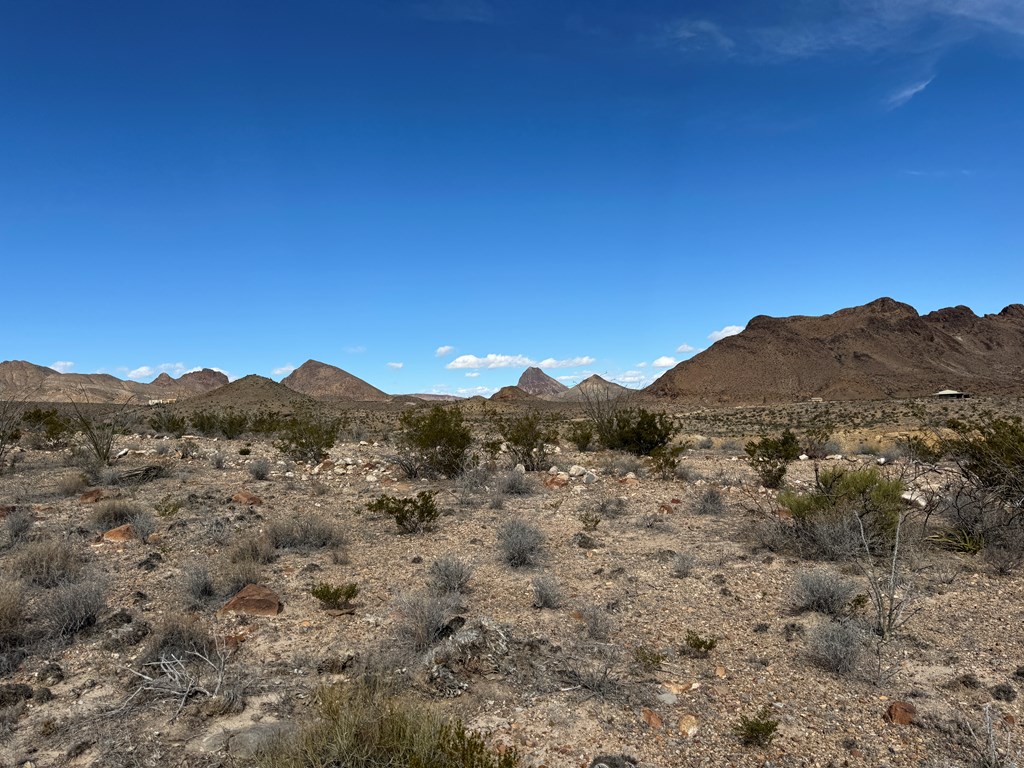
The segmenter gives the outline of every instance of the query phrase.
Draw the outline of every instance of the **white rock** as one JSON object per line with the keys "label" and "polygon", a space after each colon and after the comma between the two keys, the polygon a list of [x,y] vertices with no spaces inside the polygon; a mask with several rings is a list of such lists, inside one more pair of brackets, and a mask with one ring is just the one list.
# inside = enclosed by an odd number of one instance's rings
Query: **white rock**
{"label": "white rock", "polygon": [[366,475],[366,482],[370,483],[374,483],[378,482],[378,478],[376,474],[372,473]]}
{"label": "white rock", "polygon": [[548,472],[551,475],[555,475],[559,474],[559,470],[557,466],[556,465],[552,465]]}
{"label": "white rock", "polygon": [[520,463],[515,466],[514,471],[516,473],[524,475],[526,474],[526,470],[525,466],[521,463]]}
{"label": "white rock", "polygon": [[875,460],[878,465],[882,465],[886,464],[886,460],[887,461],[885,457],[879,457]]}
{"label": "white rock", "polygon": [[367,441],[363,440],[362,439],[359,443],[360,446],[367,446],[369,445]]}
{"label": "white rock", "polygon": [[583,476],[583,482],[586,484],[592,484],[596,482],[598,478],[593,472],[587,471]]}
{"label": "white rock", "polygon": [[581,477],[586,474],[587,470],[583,467],[579,465],[572,465],[569,470],[569,475],[574,478]]}
{"label": "white rock", "polygon": [[798,457],[800,461],[807,461],[810,457],[806,454],[802,454]]}
{"label": "white rock", "polygon": [[624,479],[627,480],[636,479],[636,475],[634,472],[630,472],[625,475]]}
{"label": "white rock", "polygon": [[284,474],[285,477],[292,478],[295,476],[293,471],[286,471]]}
{"label": "white rock", "polygon": [[842,460],[844,455],[840,454],[831,454],[827,456],[826,457],[827,460]]}

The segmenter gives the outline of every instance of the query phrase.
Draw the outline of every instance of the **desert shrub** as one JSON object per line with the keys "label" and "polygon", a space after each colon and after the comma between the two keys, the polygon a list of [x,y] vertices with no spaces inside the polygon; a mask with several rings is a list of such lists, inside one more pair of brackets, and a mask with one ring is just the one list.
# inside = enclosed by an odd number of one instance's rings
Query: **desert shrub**
{"label": "desert shrub", "polygon": [[638,477],[644,476],[646,470],[643,461],[638,457],[631,454],[613,453],[605,459],[604,464],[605,470],[617,477],[623,477],[631,473]]}
{"label": "desert shrub", "polygon": [[191,610],[203,607],[212,599],[217,596],[217,591],[208,569],[200,564],[193,563],[185,566],[182,572],[182,585],[186,604]]}
{"label": "desert shrub", "polygon": [[266,535],[251,535],[238,540],[229,551],[228,556],[230,562],[234,563],[251,562],[264,564],[272,562],[276,557],[275,546],[272,540]]}
{"label": "desert shrub", "polygon": [[598,515],[605,519],[612,519],[621,517],[627,513],[628,507],[628,501],[623,497],[610,497],[601,500],[597,505],[595,510]]}
{"label": "desert shrub", "polygon": [[[108,466],[117,460],[113,450],[117,436],[126,432],[130,420],[129,407],[132,401],[129,397],[122,403],[115,406],[104,414],[90,415],[83,406],[73,399],[70,402],[73,412],[71,422],[76,430],[82,434],[91,459],[101,466]],[[82,399],[85,400],[85,393],[81,392]]]}
{"label": "desert shrub", "polygon": [[772,717],[772,710],[770,706],[764,706],[754,718],[741,715],[740,722],[733,730],[743,745],[748,746],[758,746],[763,747],[768,746],[775,736],[780,722]]}
{"label": "desert shrub", "polygon": [[654,475],[664,480],[678,479],[683,480],[690,480],[689,471],[680,472],[681,467],[679,463],[679,457],[686,449],[685,445],[670,446],[666,445],[655,449],[651,452],[652,468]]}
{"label": "desert shrub", "polygon": [[651,412],[643,408],[626,408],[615,413],[603,430],[598,425],[598,432],[603,444],[611,450],[620,450],[639,456],[650,456],[654,452],[667,446],[678,430],[670,416]]}
{"label": "desert shrub", "polygon": [[106,590],[104,584],[95,578],[78,582],[62,582],[57,584],[47,593],[41,613],[45,616],[46,634],[51,637],[69,637],[95,624],[99,616],[106,608]]}
{"label": "desert shrub", "polygon": [[793,595],[796,606],[799,610],[819,612],[834,617],[839,616],[844,610],[856,591],[856,583],[832,571],[826,570],[816,570],[800,573],[797,577]]}
{"label": "desert shrub", "polygon": [[229,407],[217,415],[217,427],[221,434],[227,439],[235,439],[244,433],[249,423],[249,416],[244,412],[238,411]]}
{"label": "desert shrub", "polygon": [[459,407],[435,405],[425,412],[418,410],[404,412],[400,418],[402,429],[399,442],[410,465],[406,470],[417,474],[420,468],[450,477],[456,477],[468,468],[468,452],[472,442],[470,429],[463,421],[462,413]]}
{"label": "desert shrub", "polygon": [[341,609],[349,607],[352,600],[359,594],[360,589],[354,581],[339,585],[335,585],[327,583],[319,583],[310,589],[310,594],[319,601],[324,608],[331,609]]}
{"label": "desert shrub", "polygon": [[268,411],[264,410],[252,414],[249,425],[250,432],[257,435],[270,435],[275,434],[283,429],[285,425],[285,419],[278,411]]}
{"label": "desert shrub", "polygon": [[216,648],[216,641],[196,620],[175,617],[167,620],[153,629],[137,663],[141,665],[158,662],[162,659],[169,659],[173,658],[184,659],[192,653],[207,657],[211,656]]}
{"label": "desert shrub", "polygon": [[307,552],[323,549],[336,549],[346,546],[347,539],[342,529],[336,524],[320,517],[308,515],[275,520],[266,524],[264,534],[274,549],[288,549]]}
{"label": "desert shrub", "polygon": [[520,760],[514,748],[497,755],[488,747],[482,736],[465,728],[461,721],[445,717],[410,698],[392,698],[384,689],[366,684],[356,685],[347,684],[322,690],[318,696],[318,716],[316,720],[293,735],[279,738],[260,751],[254,763],[262,768],[302,768],[306,766],[344,766],[348,768],[382,768],[386,766],[415,766],[419,768],[519,768]]}
{"label": "desert shrub", "polygon": [[396,610],[399,620],[396,626],[396,631],[399,642],[417,652],[425,650],[446,637],[451,631],[448,623],[454,618],[457,607],[457,601],[451,593],[441,594],[429,591],[402,595],[397,601]]}
{"label": "desert shrub", "polygon": [[531,583],[533,594],[533,607],[539,609],[556,609],[561,607],[564,601],[563,591],[557,580],[550,576],[542,574],[534,578]]}
{"label": "desert shrub", "polygon": [[456,593],[464,593],[468,591],[468,584],[471,578],[473,570],[471,565],[453,555],[445,555],[430,566],[429,573],[430,579],[428,587],[431,591],[439,594]]}
{"label": "desert shrub", "polygon": [[[26,639],[28,628],[26,610],[26,598],[24,585],[20,581],[10,578],[0,579],[0,657],[11,649],[21,645]],[[4,664],[0,659],[0,674],[2,674]]]}
{"label": "desert shrub", "polygon": [[43,409],[36,407],[25,411],[22,415],[21,420],[36,439],[39,446],[50,449],[62,448],[67,445],[70,439],[75,434],[75,429],[70,419],[62,415],[55,409]]}
{"label": "desert shrub", "polygon": [[82,557],[67,540],[58,538],[28,541],[15,552],[11,566],[14,575],[36,586],[47,588],[53,588],[62,583],[78,581],[83,569]]}
{"label": "desert shrub", "polygon": [[602,606],[594,604],[584,604],[578,609],[577,614],[579,618],[583,623],[588,638],[601,642],[608,641],[614,629],[614,622],[606,609]]}
{"label": "desert shrub", "polygon": [[528,567],[536,565],[539,561],[543,553],[545,538],[543,533],[536,527],[522,520],[512,519],[502,524],[498,531],[498,544],[503,560],[512,568]]}
{"label": "desert shrub", "polygon": [[684,643],[681,650],[684,654],[699,658],[706,658],[713,649],[717,647],[718,639],[711,637],[703,637],[693,630],[688,630],[684,639]]}
{"label": "desert shrub", "polygon": [[270,474],[271,466],[270,461],[264,458],[260,458],[252,461],[247,464],[247,470],[250,476],[255,480],[266,480]]}
{"label": "desert shrub", "polygon": [[690,576],[696,563],[696,559],[693,554],[684,552],[676,555],[673,562],[672,575],[677,578],[685,578]]}
{"label": "desert shrub", "polygon": [[186,432],[187,426],[187,422],[183,415],[174,413],[168,409],[164,408],[159,408],[151,414],[148,420],[149,427],[157,434],[167,434],[179,439]]}
{"label": "desert shrub", "polygon": [[16,546],[27,540],[33,526],[33,519],[31,513],[22,508],[17,508],[11,512],[4,519],[4,527],[6,530],[7,546],[12,547]]}
{"label": "desert shrub", "polygon": [[565,434],[566,439],[576,447],[581,453],[588,450],[595,437],[595,429],[592,423],[585,421],[571,422],[567,428]]}
{"label": "desert shrub", "polygon": [[863,632],[852,623],[829,621],[820,626],[809,635],[807,643],[808,654],[813,662],[820,667],[835,674],[846,675],[854,670],[862,654]]}
{"label": "desert shrub", "polygon": [[697,498],[692,508],[693,513],[699,515],[721,515],[725,510],[725,504],[722,492],[716,487],[712,486],[705,489]]}
{"label": "desert shrub", "polygon": [[229,564],[222,571],[220,576],[221,592],[229,596],[233,595],[249,584],[260,584],[262,579],[262,564],[260,560],[243,558],[239,559],[231,559]]}
{"label": "desert shrub", "polygon": [[527,471],[547,470],[551,465],[547,452],[547,444],[557,440],[557,431],[544,427],[539,414],[534,413],[506,420],[498,421],[497,426],[514,464],[522,464]]}
{"label": "desert shrub", "polygon": [[105,530],[117,527],[131,522],[133,518],[142,513],[142,508],[133,502],[120,499],[108,499],[96,503],[90,516],[93,526],[98,529]]}
{"label": "desert shrub", "polygon": [[702,450],[711,450],[714,446],[714,442],[712,438],[706,436],[699,439],[695,445],[696,448]]}
{"label": "desert shrub", "polygon": [[210,462],[211,466],[216,469],[223,469],[225,465],[226,457],[223,451],[219,450],[210,455]]}
{"label": "desert shrub", "polygon": [[347,421],[342,418],[332,418],[307,407],[300,407],[294,415],[285,420],[277,446],[280,451],[294,460],[315,464],[326,458],[330,449],[335,445],[340,431]]}
{"label": "desert shrub", "polygon": [[800,449],[797,437],[788,429],[783,431],[779,437],[762,436],[760,440],[748,442],[745,447],[751,466],[758,475],[763,486],[770,489],[779,488],[782,484],[789,464],[800,456]]}
{"label": "desert shrub", "polygon": [[431,530],[434,523],[440,515],[440,511],[435,502],[436,491],[421,491],[413,498],[400,498],[384,494],[367,504],[367,509],[372,512],[385,514],[394,518],[397,526],[402,533],[414,533]]}
{"label": "desert shrub", "polygon": [[831,421],[819,419],[804,431],[802,438],[802,452],[812,459],[823,459],[829,454],[839,452],[831,449],[837,446],[832,442],[832,437],[835,427]]}
{"label": "desert shrub", "polygon": [[57,480],[56,487],[57,493],[64,496],[70,496],[75,495],[81,492],[87,487],[88,483],[84,475],[78,471],[73,473],[64,475]]}
{"label": "desert shrub", "polygon": [[523,473],[513,470],[504,474],[498,481],[497,488],[497,492],[505,495],[516,496],[526,496],[531,495],[536,492],[536,485],[532,478]]}
{"label": "desert shrub", "polygon": [[859,538],[861,524],[870,541],[885,544],[892,541],[899,521],[902,504],[903,485],[899,480],[886,478],[876,467],[855,470],[827,469],[817,473],[814,489],[804,493],[781,493],[779,502],[792,514],[797,534],[804,536],[806,541],[821,540],[821,527],[835,536],[837,532],[854,527]]}
{"label": "desert shrub", "polygon": [[248,456],[252,454],[252,448],[248,446],[244,446],[237,451],[240,456]]}
{"label": "desert shrub", "polygon": [[603,518],[597,512],[590,510],[586,510],[577,515],[577,518],[580,522],[585,532],[595,532]]}
{"label": "desert shrub", "polygon": [[667,659],[666,654],[653,647],[643,644],[633,648],[631,655],[633,659],[640,667],[644,671],[650,673],[656,672]]}
{"label": "desert shrub", "polygon": [[894,448],[898,457],[904,457],[911,460],[929,464],[935,464],[942,459],[943,446],[941,442],[931,442],[919,435],[911,435],[904,437],[897,438]]}
{"label": "desert shrub", "polygon": [[194,431],[203,436],[212,437],[219,434],[219,419],[217,414],[204,410],[200,410],[193,413],[190,417],[189,421]]}
{"label": "desert shrub", "polygon": [[179,442],[178,449],[180,457],[184,460],[201,458],[202,452],[197,442],[191,439],[184,439]]}

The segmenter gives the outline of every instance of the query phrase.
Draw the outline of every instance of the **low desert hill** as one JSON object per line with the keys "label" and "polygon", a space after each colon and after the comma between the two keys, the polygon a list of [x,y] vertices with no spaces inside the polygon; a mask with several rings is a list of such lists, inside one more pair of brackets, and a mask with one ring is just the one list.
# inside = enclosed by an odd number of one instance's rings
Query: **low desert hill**
{"label": "low desert hill", "polygon": [[671,369],[644,391],[649,394],[713,404],[752,404],[789,402],[815,397],[840,400],[876,399],[925,396],[946,387],[974,394],[1024,394],[1024,305],[1012,304],[997,314],[978,316],[965,306],[942,309],[922,316],[912,306],[882,297],[872,303],[820,316],[754,317],[740,334],[722,339],[703,352]]}
{"label": "low desert hill", "polygon": [[215,390],[190,399],[187,404],[191,409],[200,410],[207,408],[214,410],[230,407],[245,409],[276,411],[289,414],[298,405],[315,403],[313,398],[288,388],[268,378],[256,375],[248,375]]}
{"label": "low desert hill", "polygon": [[290,389],[320,400],[371,401],[389,401],[390,396],[359,378],[337,367],[314,360],[308,360],[282,380],[282,384]]}
{"label": "low desert hill", "polygon": [[636,395],[635,391],[604,379],[600,376],[595,374],[558,395],[554,399],[558,400],[576,402],[591,398],[604,399],[618,397],[624,395]]}
{"label": "low desert hill", "polygon": [[528,402],[534,400],[534,397],[517,386],[506,386],[501,388],[489,398],[493,401],[522,402]]}
{"label": "low desert hill", "polygon": [[559,395],[566,391],[568,387],[545,373],[538,367],[529,367],[522,374],[517,385],[519,389],[530,395],[541,397],[550,397]]}
{"label": "low desert hill", "polygon": [[18,397],[40,402],[66,402],[73,399],[79,402],[104,403],[122,402],[130,397],[143,404],[151,400],[180,400],[217,389],[228,383],[227,375],[209,368],[187,373],[176,379],[163,372],[149,384],[116,378],[108,374],[59,373],[53,369],[23,361],[5,361],[0,364],[0,391],[17,393]]}

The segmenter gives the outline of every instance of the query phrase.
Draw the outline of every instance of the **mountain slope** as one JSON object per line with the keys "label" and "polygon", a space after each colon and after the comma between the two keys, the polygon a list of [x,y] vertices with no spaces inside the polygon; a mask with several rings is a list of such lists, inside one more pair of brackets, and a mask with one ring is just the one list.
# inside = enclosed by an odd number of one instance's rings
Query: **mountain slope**
{"label": "mountain slope", "polygon": [[978,394],[1024,393],[1024,306],[1014,303],[997,314],[980,317],[963,305],[920,315],[913,307],[884,297],[868,304],[820,316],[754,317],[740,334],[722,339],[705,351],[671,369],[645,390],[648,394],[711,403],[764,403],[793,401],[813,397],[829,399],[873,399],[923,396],[946,387]]}
{"label": "mountain slope", "polygon": [[317,399],[325,399],[359,401],[386,401],[391,399],[389,395],[351,374],[337,367],[309,359],[280,382],[288,388]]}
{"label": "mountain slope", "polygon": [[531,395],[544,397],[558,395],[566,391],[568,387],[545,373],[538,367],[529,367],[522,374],[517,384],[518,388]]}

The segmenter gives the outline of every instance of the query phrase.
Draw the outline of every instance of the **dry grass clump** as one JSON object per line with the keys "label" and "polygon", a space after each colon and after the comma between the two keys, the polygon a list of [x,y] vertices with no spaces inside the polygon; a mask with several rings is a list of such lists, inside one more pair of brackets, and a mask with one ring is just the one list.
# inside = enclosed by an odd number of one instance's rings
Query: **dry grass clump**
{"label": "dry grass clump", "polygon": [[270,461],[264,458],[252,460],[247,466],[247,470],[251,478],[255,480],[266,480],[269,476],[271,469]]}
{"label": "dry grass clump", "polygon": [[808,638],[807,647],[811,660],[821,668],[838,675],[846,675],[854,670],[862,654],[863,632],[852,623],[830,621],[818,627]]}
{"label": "dry grass clump", "polygon": [[13,575],[35,586],[51,588],[63,583],[78,581],[83,571],[82,558],[69,541],[62,538],[49,538],[26,542],[16,552],[11,563]]}
{"label": "dry grass clump", "polygon": [[453,593],[460,594],[468,591],[468,584],[472,575],[472,566],[451,554],[444,556],[432,564],[430,568],[430,581],[428,586],[431,591],[437,594],[446,594]]}
{"label": "dry grass clump", "polygon": [[324,549],[339,549],[345,546],[347,539],[340,527],[317,516],[302,516],[276,520],[268,523],[265,529],[265,536],[273,549],[287,549],[306,552]]}
{"label": "dry grass clump", "polygon": [[693,513],[699,515],[721,515],[725,510],[725,503],[723,495],[718,487],[709,487],[702,492],[695,502],[692,509]]}
{"label": "dry grass clump", "polygon": [[197,654],[208,657],[216,650],[215,639],[195,621],[179,618],[172,618],[153,630],[138,662],[140,664],[147,664],[173,658],[184,659],[190,654]]}
{"label": "dry grass clump", "polygon": [[696,563],[696,558],[692,553],[684,552],[677,553],[673,562],[672,575],[676,578],[686,578],[690,576]]}
{"label": "dry grass clump", "polygon": [[236,541],[229,551],[228,556],[229,561],[235,564],[248,562],[262,564],[271,563],[276,557],[276,549],[271,539],[266,535],[250,535]]}
{"label": "dry grass clump", "polygon": [[451,631],[449,623],[454,618],[458,602],[452,594],[439,594],[427,591],[404,595],[396,602],[396,610],[399,620],[396,626],[396,633],[399,642],[417,652],[423,651],[446,637]]}
{"label": "dry grass clump", "polygon": [[105,585],[99,580],[93,578],[76,582],[61,582],[47,593],[41,612],[45,619],[45,629],[47,636],[57,638],[68,638],[82,630],[95,625],[100,615],[107,607]]}
{"label": "dry grass clump", "polygon": [[87,487],[88,483],[86,478],[81,472],[74,472],[74,473],[63,475],[57,480],[55,488],[58,494],[64,496],[71,496],[79,494]]}
{"label": "dry grass clump", "polygon": [[135,518],[143,513],[143,509],[138,505],[130,501],[119,499],[108,499],[96,503],[89,518],[96,529],[107,530],[132,522]]}
{"label": "dry grass clump", "polygon": [[210,601],[217,596],[217,591],[213,580],[207,568],[200,564],[192,563],[184,567],[182,573],[182,585],[187,606],[193,610],[204,607]]}
{"label": "dry grass clump", "polygon": [[8,514],[4,521],[4,526],[6,530],[7,545],[14,548],[28,539],[33,523],[32,515],[26,510],[18,508]]}
{"label": "dry grass clump", "polygon": [[543,555],[545,536],[538,528],[522,520],[508,520],[500,527],[498,533],[498,544],[503,560],[512,568],[528,567],[536,565]]}
{"label": "dry grass clump", "polygon": [[583,623],[588,637],[599,642],[607,642],[611,635],[614,628],[614,622],[604,607],[594,604],[585,604],[578,609],[577,614],[579,618]]}
{"label": "dry grass clump", "polygon": [[21,645],[25,638],[27,630],[25,607],[26,603],[25,587],[21,582],[13,579],[5,578],[0,581],[0,654],[7,650]]}
{"label": "dry grass clump", "polygon": [[834,617],[841,614],[856,591],[856,583],[835,572],[823,569],[799,574],[794,589],[794,602],[799,610],[819,612]]}
{"label": "dry grass clump", "polygon": [[243,559],[234,561],[223,570],[220,578],[222,594],[232,596],[248,584],[260,584],[262,577],[262,569],[260,561]]}
{"label": "dry grass clump", "polygon": [[556,609],[561,607],[564,601],[563,591],[557,580],[548,575],[541,575],[534,578],[532,582],[533,596],[533,607],[539,609]]}
{"label": "dry grass clump", "polygon": [[526,496],[534,494],[537,489],[535,481],[524,473],[513,470],[507,473],[498,480],[498,492],[510,496]]}

